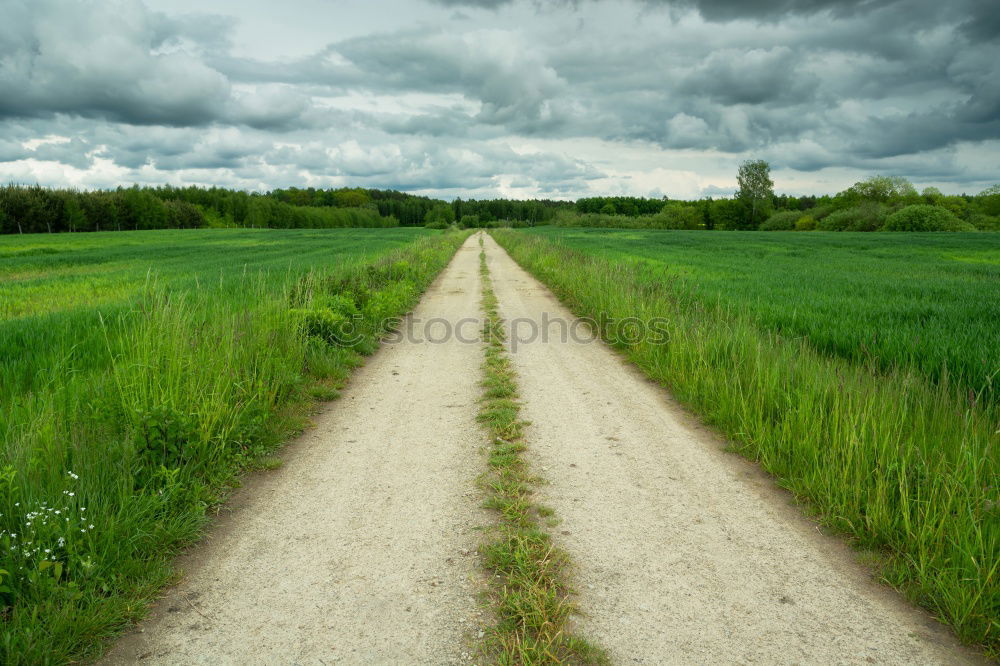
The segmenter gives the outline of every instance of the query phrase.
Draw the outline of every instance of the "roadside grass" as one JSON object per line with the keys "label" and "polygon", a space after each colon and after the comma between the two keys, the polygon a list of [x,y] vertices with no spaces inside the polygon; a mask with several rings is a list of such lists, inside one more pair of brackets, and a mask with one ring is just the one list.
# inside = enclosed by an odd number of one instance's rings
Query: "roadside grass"
{"label": "roadside grass", "polygon": [[602,337],[726,435],[742,455],[758,461],[787,488],[814,507],[824,522],[851,537],[858,546],[879,553],[883,579],[951,625],[965,642],[982,644],[993,657],[1000,656],[1000,492],[998,454],[1000,411],[993,401],[978,401],[962,386],[932,381],[910,365],[885,369],[817,351],[806,339],[784,336],[763,326],[753,317],[678,289],[677,283],[634,262],[574,250],[522,232],[494,231],[493,236],[519,264],[549,286],[576,314],[599,321],[660,320],[666,341],[630,337],[629,329],[602,325]]}
{"label": "roadside grass", "polygon": [[[469,234],[400,235],[397,230],[368,231],[374,250],[337,243],[339,231],[327,231],[325,251],[310,250],[310,261],[289,263],[287,254],[267,271],[245,271],[237,263],[208,281],[184,270],[183,249],[174,248],[177,273],[130,286],[126,299],[90,311],[73,305],[63,314],[54,310],[0,323],[0,401],[0,664],[60,664],[98,656],[104,642],[141,617],[161,586],[171,579],[171,557],[196,539],[208,516],[245,470],[280,466],[273,453],[289,435],[303,429],[316,401],[334,397],[362,356],[373,351],[392,318],[408,311]],[[359,244],[365,237],[350,229],[341,238]],[[265,232],[280,251],[282,232]],[[379,233],[394,233],[395,241],[383,243]],[[197,238],[188,238],[197,254]]]}
{"label": "roadside grass", "polygon": [[567,581],[568,557],[552,541],[540,524],[542,518],[551,518],[552,511],[535,503],[532,489],[540,480],[532,476],[522,455],[526,449],[524,438],[525,423],[520,417],[516,375],[505,350],[505,334],[496,296],[491,285],[485,252],[480,252],[480,270],[483,281],[482,306],[486,317],[483,330],[485,349],[483,390],[479,418],[490,432],[489,471],[483,481],[489,495],[484,505],[498,513],[498,523],[488,531],[488,539],[480,551],[484,565],[491,573],[491,595],[497,623],[485,640],[485,650],[500,664],[605,664],[609,661],[602,650],[568,631],[567,623],[575,610]]}

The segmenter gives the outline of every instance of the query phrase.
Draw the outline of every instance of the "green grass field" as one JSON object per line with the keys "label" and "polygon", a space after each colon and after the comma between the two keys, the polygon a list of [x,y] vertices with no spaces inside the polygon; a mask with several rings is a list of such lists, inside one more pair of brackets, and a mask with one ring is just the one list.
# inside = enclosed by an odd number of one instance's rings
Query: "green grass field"
{"label": "green grass field", "polygon": [[499,243],[580,315],[611,322],[632,318],[661,321],[667,342],[629,338],[630,330],[607,325],[604,338],[729,438],[738,451],[754,459],[815,510],[825,523],[852,536],[859,546],[876,554],[884,579],[952,625],[964,640],[985,645],[994,656],[1000,651],[1000,410],[992,385],[1000,363],[1000,235],[766,234],[540,228],[528,231],[492,231]]}
{"label": "green grass field", "polygon": [[774,232],[769,234],[677,232],[540,227],[531,232],[597,256],[638,264],[653,279],[670,280],[675,290],[694,300],[714,304],[752,318],[760,327],[788,337],[804,337],[815,350],[886,370],[895,367],[913,368],[936,383],[944,378],[988,399],[1000,398],[1000,248],[1000,234],[855,234]]}
{"label": "green grass field", "polygon": [[0,607],[8,608],[0,628],[0,663],[59,663],[94,654],[102,640],[139,615],[152,594],[168,579],[170,555],[197,535],[206,515],[241,469],[257,464],[299,424],[313,399],[331,399],[361,354],[372,351],[389,318],[406,312],[467,236],[410,229],[341,229],[288,231],[250,230],[157,231],[0,237]]}

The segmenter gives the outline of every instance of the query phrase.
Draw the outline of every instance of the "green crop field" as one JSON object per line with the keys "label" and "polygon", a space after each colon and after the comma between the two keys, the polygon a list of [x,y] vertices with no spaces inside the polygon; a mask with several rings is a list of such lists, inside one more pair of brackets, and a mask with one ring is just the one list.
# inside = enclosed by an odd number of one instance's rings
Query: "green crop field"
{"label": "green crop field", "polygon": [[876,555],[884,579],[955,627],[962,639],[987,645],[995,653],[1000,647],[1000,410],[995,387],[1000,360],[1000,234],[913,235],[769,234],[539,228],[526,231],[494,231],[497,241],[578,313],[600,321],[660,321],[660,340],[602,323],[603,337],[730,439],[735,449],[757,461],[818,512],[824,522],[852,536],[856,543]]}
{"label": "green crop field", "polygon": [[361,353],[371,352],[388,319],[406,311],[452,255],[466,234],[395,228],[318,230],[175,230],[0,237],[0,607],[9,608],[0,629],[0,663],[61,662],[92,654],[103,639],[140,614],[147,600],[169,576],[168,561],[179,545],[192,539],[236,472],[259,461],[299,423],[311,400],[332,398]]}
{"label": "green crop field", "polygon": [[6,322],[25,315],[64,311],[76,308],[122,303],[139,292],[151,278],[178,289],[240,278],[245,273],[267,272],[271,275],[355,263],[402,246],[427,233],[424,229],[385,229],[289,230],[241,229],[147,231],[125,234],[110,232],[83,234],[37,234],[0,236],[0,320]]}
{"label": "green crop field", "polygon": [[789,337],[803,337],[816,350],[862,363],[874,363],[883,371],[898,365],[915,369],[936,383],[946,377],[986,399],[1000,397],[1000,234],[853,234],[776,232],[767,234],[676,232],[539,227],[531,232],[594,255],[638,264],[651,278],[669,280],[689,297],[750,316],[761,327]]}

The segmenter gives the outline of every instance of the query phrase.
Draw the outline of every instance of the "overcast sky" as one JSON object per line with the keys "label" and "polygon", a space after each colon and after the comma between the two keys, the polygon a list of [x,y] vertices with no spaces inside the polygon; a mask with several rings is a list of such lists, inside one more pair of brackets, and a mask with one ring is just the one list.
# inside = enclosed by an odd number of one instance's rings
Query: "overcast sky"
{"label": "overcast sky", "polygon": [[370,186],[442,196],[577,198],[597,193],[689,198],[733,192],[738,162],[749,157],[769,160],[779,193],[834,193],[873,173],[906,176],[920,188],[931,184],[948,193],[974,193],[1000,181],[1000,23],[995,0],[621,0],[288,0],[0,0],[0,179],[56,186],[111,187],[121,184],[211,184],[241,188]]}

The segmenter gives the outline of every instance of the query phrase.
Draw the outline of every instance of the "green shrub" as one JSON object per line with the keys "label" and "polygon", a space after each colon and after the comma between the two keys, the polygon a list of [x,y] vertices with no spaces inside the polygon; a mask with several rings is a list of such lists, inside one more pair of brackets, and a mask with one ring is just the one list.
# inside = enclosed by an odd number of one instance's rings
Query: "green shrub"
{"label": "green shrub", "polygon": [[425,227],[435,229],[445,229],[455,222],[455,214],[452,206],[442,202],[436,205],[430,210],[428,210],[424,217]]}
{"label": "green shrub", "polygon": [[901,209],[888,217],[884,226],[884,231],[911,231],[920,232],[943,231],[972,231],[976,228],[968,223],[959,220],[956,216],[946,209],[930,205],[912,205]]}
{"label": "green shrub", "polygon": [[1000,231],[1000,217],[981,214],[973,214],[969,221],[972,226],[979,230],[986,231]]}
{"label": "green shrub", "polygon": [[854,221],[854,215],[852,209],[843,209],[834,212],[818,221],[818,228],[825,231],[846,231],[848,226]]}
{"label": "green shrub", "polygon": [[760,230],[765,231],[785,231],[794,229],[796,221],[801,215],[801,211],[783,211],[774,214],[770,217],[760,226]]}
{"label": "green shrub", "polygon": [[325,308],[315,309],[297,309],[291,310],[291,315],[299,321],[304,333],[308,336],[317,338],[334,345],[348,346],[355,341],[350,331],[351,325],[350,319],[341,314]]}
{"label": "green shrub", "polygon": [[817,229],[817,222],[811,215],[805,215],[798,219],[795,224],[795,230],[800,231],[811,231]]}
{"label": "green shrub", "polygon": [[683,229],[692,230],[701,228],[703,221],[703,214],[700,209],[680,202],[669,202],[663,206],[660,212],[652,217],[651,226],[666,229]]}
{"label": "green shrub", "polygon": [[887,217],[887,210],[884,205],[873,202],[865,202],[860,205],[835,211],[818,222],[819,229],[830,231],[874,231],[882,227]]}

